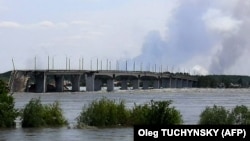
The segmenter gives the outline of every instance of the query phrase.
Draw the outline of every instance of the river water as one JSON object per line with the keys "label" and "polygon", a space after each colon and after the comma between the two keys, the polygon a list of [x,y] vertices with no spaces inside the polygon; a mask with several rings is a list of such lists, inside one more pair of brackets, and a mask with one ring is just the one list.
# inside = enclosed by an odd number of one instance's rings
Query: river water
{"label": "river water", "polygon": [[25,129],[17,126],[15,129],[0,129],[0,141],[34,141],[32,140],[41,141],[48,140],[59,141],[84,141],[82,140],[91,141],[133,141],[133,128],[114,128],[100,129],[96,128],[78,129],[71,128],[76,124],[75,118],[79,115],[82,110],[83,106],[87,106],[91,101],[104,97],[116,100],[125,100],[127,108],[132,108],[135,102],[137,104],[143,104],[152,100],[172,100],[172,106],[179,110],[186,125],[198,123],[200,113],[208,106],[218,105],[219,106],[223,106],[230,109],[238,105],[245,105],[250,107],[250,89],[207,89],[191,88],[185,89],[181,89],[137,90],[116,90],[113,92],[99,91],[101,92],[79,92],[49,93],[16,93],[13,95],[15,99],[15,106],[18,108],[24,108],[25,104],[27,104],[31,98],[41,98],[42,103],[47,104],[52,103],[56,100],[60,102],[62,108],[65,116],[70,123],[69,127],[55,128],[31,128]]}

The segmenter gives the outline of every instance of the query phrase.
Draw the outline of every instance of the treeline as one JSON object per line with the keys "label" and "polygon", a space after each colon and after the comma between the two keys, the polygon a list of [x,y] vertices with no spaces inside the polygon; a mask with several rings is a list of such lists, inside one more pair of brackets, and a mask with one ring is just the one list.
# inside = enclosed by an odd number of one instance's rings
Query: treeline
{"label": "treeline", "polygon": [[250,84],[250,78],[249,76],[231,75],[206,75],[202,76],[197,76],[198,80],[197,87],[202,88],[248,88]]}
{"label": "treeline", "polygon": [[1,73],[0,74],[0,80],[3,80],[4,82],[8,82],[11,74],[11,71],[7,71],[9,72]]}

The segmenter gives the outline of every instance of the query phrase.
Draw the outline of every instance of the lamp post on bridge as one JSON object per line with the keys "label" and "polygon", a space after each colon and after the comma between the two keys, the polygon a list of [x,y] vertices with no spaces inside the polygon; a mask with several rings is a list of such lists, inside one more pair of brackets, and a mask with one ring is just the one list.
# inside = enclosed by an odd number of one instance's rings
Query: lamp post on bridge
{"label": "lamp post on bridge", "polygon": [[83,57],[80,57],[79,60],[79,70],[83,70],[84,61]]}
{"label": "lamp post on bridge", "polygon": [[116,71],[119,71],[119,62],[120,61],[116,60]]}
{"label": "lamp post on bridge", "polygon": [[66,54],[65,57],[66,59],[65,60],[66,70],[68,70],[68,56]]}
{"label": "lamp post on bridge", "polygon": [[70,56],[69,58],[69,71],[70,69],[70,62],[71,64]]}
{"label": "lamp post on bridge", "polygon": [[84,68],[84,58],[82,56],[82,71]]}
{"label": "lamp post on bridge", "polygon": [[70,70],[71,64],[71,59],[70,58],[71,56],[68,57],[66,54],[66,70]]}
{"label": "lamp post on bridge", "polygon": [[142,68],[143,64],[141,61],[140,66],[140,70],[142,73]]}
{"label": "lamp post on bridge", "polygon": [[99,63],[98,58],[97,56],[93,56],[92,58],[91,56],[90,67],[92,71],[92,60],[93,58],[97,58],[96,63],[96,70],[98,70],[98,61]]}
{"label": "lamp post on bridge", "polygon": [[52,58],[52,69],[54,69],[54,57],[57,55],[53,55]]}
{"label": "lamp post on bridge", "polygon": [[127,64],[128,63],[126,59],[126,67],[125,65],[126,71],[128,71]]}
{"label": "lamp post on bridge", "polygon": [[48,71],[49,69],[49,55],[48,57]]}
{"label": "lamp post on bridge", "polygon": [[36,57],[35,55],[34,62],[34,70],[36,70]]}

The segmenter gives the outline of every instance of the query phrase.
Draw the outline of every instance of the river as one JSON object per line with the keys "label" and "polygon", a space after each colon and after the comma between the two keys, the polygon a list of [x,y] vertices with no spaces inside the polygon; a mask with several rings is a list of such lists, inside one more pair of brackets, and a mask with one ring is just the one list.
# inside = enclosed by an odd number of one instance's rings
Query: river
{"label": "river", "polygon": [[25,128],[18,127],[14,129],[0,129],[0,141],[34,141],[32,140],[41,141],[48,140],[59,141],[81,141],[85,140],[90,141],[133,141],[133,128],[112,128],[100,129],[96,128],[82,129],[76,129],[72,128],[76,123],[75,118],[79,115],[82,110],[83,106],[87,106],[93,100],[105,97],[116,100],[125,100],[127,108],[132,108],[135,102],[137,104],[143,104],[152,100],[172,100],[172,106],[179,110],[182,115],[185,124],[197,124],[201,112],[208,106],[218,105],[219,106],[223,106],[229,109],[234,107],[237,105],[245,105],[250,107],[250,89],[207,89],[191,88],[185,89],[181,89],[135,90],[116,90],[113,92],[99,91],[101,92],[75,92],[53,93],[14,93],[13,95],[15,99],[15,106],[18,108],[24,108],[31,98],[41,98],[42,103],[47,104],[55,101],[59,101],[63,110],[65,116],[70,123],[69,127],[55,128]]}

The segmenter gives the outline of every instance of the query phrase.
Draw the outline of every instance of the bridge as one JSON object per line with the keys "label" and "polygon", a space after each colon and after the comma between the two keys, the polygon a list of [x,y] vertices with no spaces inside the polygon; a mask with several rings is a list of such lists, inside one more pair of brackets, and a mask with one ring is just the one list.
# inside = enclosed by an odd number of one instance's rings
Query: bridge
{"label": "bridge", "polygon": [[100,70],[95,71],[91,70],[13,70],[10,77],[9,81],[9,85],[11,92],[30,92],[43,93],[51,91],[60,92],[69,91],[65,85],[70,85],[71,87],[70,91],[75,92],[80,91],[80,86],[85,86],[87,91],[98,91],[105,87],[107,91],[113,91],[115,86],[115,85],[119,85],[121,90],[125,90],[129,87],[135,90],[138,89],[145,89],[176,88],[189,88],[196,87],[197,83],[197,78],[186,73],[155,72],[147,71],[134,71]]}

